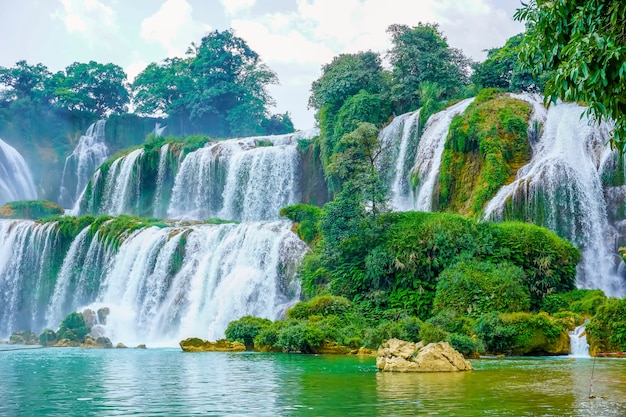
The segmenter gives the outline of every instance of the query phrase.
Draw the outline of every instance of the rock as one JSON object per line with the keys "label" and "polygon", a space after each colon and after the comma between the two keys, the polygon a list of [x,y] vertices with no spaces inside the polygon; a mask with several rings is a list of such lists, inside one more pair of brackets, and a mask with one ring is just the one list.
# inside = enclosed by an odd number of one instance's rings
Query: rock
{"label": "rock", "polygon": [[8,344],[8,342],[2,339],[0,339],[0,345],[4,345]]}
{"label": "rock", "polygon": [[348,347],[340,345],[335,342],[331,342],[325,341],[318,347],[312,349],[313,353],[318,354],[333,354],[344,355],[350,352],[350,350]]}
{"label": "rock", "polygon": [[197,338],[188,338],[179,343],[182,350],[186,352],[205,352],[209,351],[214,352],[236,352],[245,351],[246,349],[245,344],[238,342],[230,342],[224,339],[217,340],[215,343]]}
{"label": "rock", "polygon": [[120,342],[121,343],[119,343],[114,347],[117,348],[127,348],[127,346]]}
{"label": "rock", "polygon": [[78,347],[79,345],[79,343],[65,338],[62,339],[57,341],[51,346],[58,347]]}
{"label": "rock", "polygon": [[39,337],[39,341],[40,345],[45,346],[53,346],[56,342],[57,337],[55,332],[53,330],[49,329],[44,329],[42,333],[41,333]]}
{"label": "rock", "polygon": [[95,339],[90,335],[86,335],[84,342],[79,347],[89,349],[94,348],[99,349],[106,348],[111,348],[113,347],[112,343],[109,338],[105,337],[99,337]]}
{"label": "rock", "polygon": [[451,372],[472,370],[471,364],[459,352],[454,349],[446,342],[431,343],[425,346],[421,343],[413,343],[404,341],[397,339],[390,339],[379,348],[376,363],[378,368],[383,371],[394,372]]}
{"label": "rock", "polygon": [[107,317],[110,313],[110,309],[108,307],[105,307],[98,309],[97,314],[99,324],[104,325],[106,325]]}
{"label": "rock", "polygon": [[39,344],[38,338],[36,334],[29,330],[23,330],[12,333],[9,340],[9,344],[33,345]]}
{"label": "rock", "polygon": [[144,344],[140,344],[136,346],[136,349],[146,349],[146,345]]}
{"label": "rock", "polygon": [[377,351],[375,351],[375,350],[363,347],[360,347],[356,353],[359,356],[377,356]]}
{"label": "rock", "polygon": [[88,308],[84,309],[82,313],[85,324],[85,326],[90,328],[95,327],[93,326],[97,324],[97,317],[96,312]]}

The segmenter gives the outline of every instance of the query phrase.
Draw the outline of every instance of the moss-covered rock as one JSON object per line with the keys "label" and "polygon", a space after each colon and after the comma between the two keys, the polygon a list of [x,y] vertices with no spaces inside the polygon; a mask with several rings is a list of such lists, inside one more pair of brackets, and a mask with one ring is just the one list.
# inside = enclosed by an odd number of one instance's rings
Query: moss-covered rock
{"label": "moss-covered rock", "polygon": [[36,345],[39,344],[39,339],[35,333],[29,330],[20,330],[22,331],[17,331],[11,334],[9,341],[9,344],[32,345]]}
{"label": "moss-covered rock", "polygon": [[442,159],[440,174],[439,206],[441,210],[451,211],[467,215],[479,215],[488,201],[492,198],[501,187],[513,181],[519,168],[529,162],[531,155],[531,149],[527,136],[527,129],[531,108],[529,104],[502,94],[498,94],[487,100],[475,100],[462,115],[455,117],[451,124]]}
{"label": "moss-covered rock", "polygon": [[57,204],[49,201],[41,200],[27,200],[25,201],[18,201],[10,202],[0,207],[0,218],[11,219],[25,219],[38,220],[46,217],[64,215],[64,209]]}
{"label": "moss-covered rock", "polygon": [[230,342],[226,339],[222,339],[212,342],[198,338],[190,338],[183,340],[179,343],[182,350],[186,352],[241,352],[246,350],[246,346],[242,343],[238,342]]}

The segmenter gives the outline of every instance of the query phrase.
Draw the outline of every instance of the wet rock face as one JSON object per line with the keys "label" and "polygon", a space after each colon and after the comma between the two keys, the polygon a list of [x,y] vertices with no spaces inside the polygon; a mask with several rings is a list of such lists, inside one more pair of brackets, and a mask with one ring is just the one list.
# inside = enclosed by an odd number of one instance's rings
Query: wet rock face
{"label": "wet rock face", "polygon": [[421,343],[413,343],[404,341],[397,339],[390,339],[379,348],[376,364],[380,370],[390,372],[448,372],[467,371],[472,370],[471,363],[464,358],[463,355],[454,349],[446,342],[431,343],[425,346]]}

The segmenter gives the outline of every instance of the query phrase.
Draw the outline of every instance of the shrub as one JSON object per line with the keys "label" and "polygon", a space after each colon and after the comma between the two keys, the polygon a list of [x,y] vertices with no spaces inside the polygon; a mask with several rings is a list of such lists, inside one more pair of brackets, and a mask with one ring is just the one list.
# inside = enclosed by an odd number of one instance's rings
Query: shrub
{"label": "shrub", "polygon": [[590,345],[592,351],[599,352],[626,351],[626,298],[621,299],[609,298],[605,303],[598,307],[596,315],[589,322],[586,327]]}
{"label": "shrub", "polygon": [[324,295],[315,297],[308,301],[298,303],[293,307],[287,311],[287,317],[294,319],[306,319],[313,315],[322,315],[320,316],[337,315],[341,316],[352,308],[352,304],[348,299],[338,296]]}
{"label": "shrub", "polygon": [[508,262],[495,265],[487,262],[469,261],[467,262],[460,262],[444,270],[439,277],[434,303],[434,312],[437,313],[444,310],[448,310],[473,317],[478,317],[492,311],[507,312],[528,311],[530,306],[530,300],[527,288],[523,285],[526,277],[522,269]]}
{"label": "shrub", "polygon": [[431,323],[425,322],[421,327],[419,332],[419,336],[424,345],[428,344],[447,340],[449,335],[446,331],[436,326]]}
{"label": "shrub", "polygon": [[60,216],[64,214],[64,209],[57,204],[49,201],[41,200],[36,200],[32,201],[18,201],[10,202],[0,207],[0,218],[27,219],[36,220],[52,216]]}
{"label": "shrub", "polygon": [[302,240],[308,243],[312,243],[319,234],[319,219],[322,209],[316,206],[304,204],[291,205],[280,210],[280,215],[286,217],[296,223],[295,226],[295,231]]}
{"label": "shrub", "polygon": [[253,347],[255,337],[264,329],[269,326],[272,322],[268,319],[249,316],[245,316],[237,320],[231,321],[225,331],[225,335],[228,340],[232,342],[234,341],[238,341],[244,344],[248,349]]}
{"label": "shrub", "polygon": [[289,323],[281,329],[278,335],[278,341],[274,344],[285,352],[291,352],[312,353],[314,349],[320,346],[324,340],[324,333],[316,326],[307,322],[293,322]]}
{"label": "shrub", "polygon": [[597,308],[605,302],[607,298],[602,290],[577,289],[564,293],[547,295],[544,299],[542,305],[542,310],[552,314],[564,310],[568,310],[578,314],[589,315],[591,316],[596,314]]}
{"label": "shrub", "polygon": [[451,346],[462,354],[466,357],[475,358],[485,351],[481,341],[479,339],[473,338],[465,334],[452,333],[448,336],[447,340]]}
{"label": "shrub", "polygon": [[64,318],[56,334],[57,340],[67,339],[71,341],[81,343],[84,341],[85,337],[89,333],[91,329],[87,327],[82,313],[73,312]]}

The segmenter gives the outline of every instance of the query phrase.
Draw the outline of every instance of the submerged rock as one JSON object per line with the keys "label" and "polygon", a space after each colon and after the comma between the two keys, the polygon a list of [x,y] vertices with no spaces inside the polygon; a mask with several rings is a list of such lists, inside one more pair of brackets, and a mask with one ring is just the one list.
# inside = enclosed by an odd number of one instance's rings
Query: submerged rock
{"label": "submerged rock", "polygon": [[383,371],[394,372],[446,372],[467,371],[472,370],[471,363],[464,358],[463,355],[454,349],[446,342],[431,343],[425,346],[421,343],[413,343],[404,341],[397,339],[390,339],[379,348],[376,363],[378,368]]}
{"label": "submerged rock", "polygon": [[230,342],[224,339],[220,339],[215,342],[206,341],[199,338],[190,338],[183,340],[179,343],[182,350],[186,352],[236,352],[245,351],[246,349],[245,344],[238,342]]}

